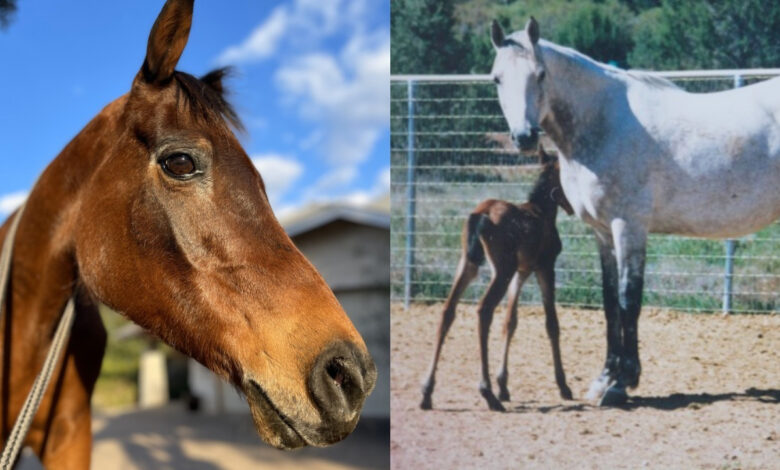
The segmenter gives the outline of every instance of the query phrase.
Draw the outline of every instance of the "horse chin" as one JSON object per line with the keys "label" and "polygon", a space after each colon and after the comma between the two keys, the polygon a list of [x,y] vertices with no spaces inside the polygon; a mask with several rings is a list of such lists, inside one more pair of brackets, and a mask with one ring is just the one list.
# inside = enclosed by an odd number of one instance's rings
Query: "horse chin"
{"label": "horse chin", "polygon": [[261,386],[251,379],[244,388],[256,430],[262,439],[269,444],[279,449],[288,450],[304,447],[308,444],[304,438],[296,429],[291,419],[279,410],[274,404]]}
{"label": "horse chin", "polygon": [[313,426],[294,419],[283,411],[274,403],[260,384],[251,379],[243,386],[257,432],[264,441],[277,448],[287,450],[303,447],[308,445],[322,447],[330,445],[342,440],[354,430],[359,417],[359,413],[349,422],[333,426],[323,423],[318,426]]}

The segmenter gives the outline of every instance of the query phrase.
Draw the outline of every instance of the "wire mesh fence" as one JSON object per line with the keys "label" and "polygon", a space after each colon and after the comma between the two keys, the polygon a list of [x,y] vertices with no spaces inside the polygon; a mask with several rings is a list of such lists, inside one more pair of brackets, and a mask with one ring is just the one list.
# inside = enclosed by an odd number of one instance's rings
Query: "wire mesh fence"
{"label": "wire mesh fence", "polygon": [[[521,156],[512,148],[490,76],[392,76],[391,81],[391,300],[408,302],[435,302],[444,300],[449,292],[460,253],[461,231],[467,216],[480,201],[490,198],[524,202],[539,170],[535,159]],[[738,313],[777,313],[780,308],[780,223],[776,222],[758,233],[729,242],[651,234],[647,250],[644,305],[698,312],[727,311]],[[594,237],[586,224],[559,211],[557,222],[564,247],[556,265],[556,295],[560,305],[599,309],[602,303],[600,266]],[[662,74],[687,90],[698,92],[719,91],[760,81],[780,74],[780,70],[672,72]],[[477,302],[489,281],[490,274],[487,265],[481,268],[479,277],[463,295],[464,302]],[[523,304],[539,304],[540,296],[534,281],[529,280],[520,299]]]}

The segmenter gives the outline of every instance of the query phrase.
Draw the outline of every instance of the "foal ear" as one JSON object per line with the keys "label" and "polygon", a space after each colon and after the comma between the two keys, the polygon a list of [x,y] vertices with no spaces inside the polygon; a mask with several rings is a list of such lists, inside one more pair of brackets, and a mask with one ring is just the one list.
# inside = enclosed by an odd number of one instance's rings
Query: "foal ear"
{"label": "foal ear", "polygon": [[537,44],[540,36],[538,23],[535,18],[531,16],[526,25],[525,29],[532,44]]}
{"label": "foal ear", "polygon": [[146,82],[160,84],[167,82],[173,75],[176,66],[186,45],[192,21],[193,7],[194,0],[167,0],[156,20],[149,35],[146,57],[142,69],[143,77]]}
{"label": "foal ear", "polygon": [[503,30],[498,21],[494,19],[491,25],[491,39],[492,43],[496,49],[500,48],[504,41],[504,34]]}
{"label": "foal ear", "polygon": [[542,145],[539,145],[538,153],[539,163],[542,165],[546,165],[553,162],[557,161],[556,157],[550,154],[546,153]]}

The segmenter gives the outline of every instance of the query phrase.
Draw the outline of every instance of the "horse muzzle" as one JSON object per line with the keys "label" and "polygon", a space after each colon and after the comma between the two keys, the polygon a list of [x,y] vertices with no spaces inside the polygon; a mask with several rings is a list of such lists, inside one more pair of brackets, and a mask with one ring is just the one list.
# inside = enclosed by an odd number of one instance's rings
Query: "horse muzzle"
{"label": "horse muzzle", "polygon": [[514,144],[523,154],[529,154],[537,152],[539,137],[539,132],[537,128],[533,128],[527,132],[512,132],[511,136]]}
{"label": "horse muzzle", "polygon": [[377,375],[376,367],[369,354],[352,343],[344,342],[337,342],[326,348],[316,359],[307,380],[307,390],[319,416],[318,422],[314,424],[293,417],[293,413],[287,414],[274,403],[261,385],[251,378],[244,387],[258,431],[266,442],[280,449],[293,449],[307,445],[322,446],[333,444],[343,439],[353,431],[357,423],[364,402],[375,386]]}

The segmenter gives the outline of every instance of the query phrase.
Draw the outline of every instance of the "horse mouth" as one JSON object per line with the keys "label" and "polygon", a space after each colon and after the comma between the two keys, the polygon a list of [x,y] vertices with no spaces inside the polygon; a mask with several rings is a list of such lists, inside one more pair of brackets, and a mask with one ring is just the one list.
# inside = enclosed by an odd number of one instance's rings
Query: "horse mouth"
{"label": "horse mouth", "polygon": [[[308,442],[298,431],[289,417],[282,412],[278,408],[268,396],[264,389],[256,382],[250,378],[247,396],[253,418],[258,431],[266,442],[280,449],[289,450],[306,446]],[[262,432],[261,428],[265,428],[268,432]]]}

